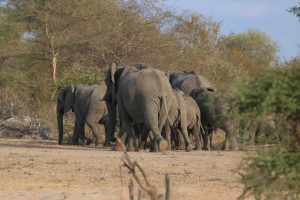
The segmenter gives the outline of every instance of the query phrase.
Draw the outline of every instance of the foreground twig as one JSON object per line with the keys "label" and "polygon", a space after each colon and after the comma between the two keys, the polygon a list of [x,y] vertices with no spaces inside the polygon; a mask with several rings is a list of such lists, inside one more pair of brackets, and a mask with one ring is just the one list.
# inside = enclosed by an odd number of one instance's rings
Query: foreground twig
{"label": "foreground twig", "polygon": [[[159,193],[158,188],[150,183],[148,179],[146,174],[139,164],[135,161],[132,161],[128,154],[126,150],[126,148],[122,141],[118,138],[117,137],[117,142],[120,143],[123,150],[124,154],[122,158],[123,164],[129,171],[129,172],[133,177],[133,178],[140,188],[150,196],[151,200],[162,200],[164,196],[164,195]],[[166,189],[165,200],[170,200],[170,185],[169,174],[166,174]],[[130,200],[134,199],[133,194],[133,184],[131,179],[129,186]],[[139,191],[138,199],[141,199],[141,191]],[[141,175],[138,174],[140,173]]]}

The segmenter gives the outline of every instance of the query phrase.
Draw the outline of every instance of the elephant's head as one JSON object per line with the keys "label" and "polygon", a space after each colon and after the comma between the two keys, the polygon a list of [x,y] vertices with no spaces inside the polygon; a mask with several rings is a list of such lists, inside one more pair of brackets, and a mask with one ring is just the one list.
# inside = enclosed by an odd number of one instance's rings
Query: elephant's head
{"label": "elephant's head", "polygon": [[57,121],[58,125],[59,137],[58,143],[61,144],[62,144],[63,134],[64,130],[63,129],[63,117],[64,113],[68,112],[69,110],[73,109],[74,97],[76,90],[77,89],[73,86],[67,86],[67,87],[59,91],[57,98],[57,105],[56,109],[57,113]]}

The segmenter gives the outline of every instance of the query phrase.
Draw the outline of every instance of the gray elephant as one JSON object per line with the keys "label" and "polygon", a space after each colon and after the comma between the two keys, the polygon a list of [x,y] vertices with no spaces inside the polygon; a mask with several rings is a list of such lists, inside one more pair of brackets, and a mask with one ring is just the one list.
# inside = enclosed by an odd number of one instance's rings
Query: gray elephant
{"label": "gray elephant", "polygon": [[[205,132],[202,137],[204,145],[203,149],[208,151],[212,144],[212,132],[218,129],[218,128],[222,129],[225,133],[225,140],[223,146],[223,150],[229,150],[229,143],[231,143],[230,147],[236,150],[237,148],[237,143],[233,134],[233,129],[229,119],[226,114],[226,108],[223,102],[218,98],[216,93],[205,89],[193,89],[190,94],[190,95],[197,103],[200,109],[201,113],[201,122],[204,128]],[[209,139],[210,137],[210,143],[208,147]]]}
{"label": "gray elephant", "polygon": [[[182,94],[186,105],[187,113],[187,128],[190,139],[190,142],[192,142],[194,137],[195,143],[195,150],[199,150],[200,149],[203,142],[202,140],[202,136],[203,128],[201,122],[201,113],[199,108],[196,102],[193,98],[188,95],[184,94]],[[178,134],[174,137],[178,146],[177,148],[179,149],[183,149],[185,147],[181,145],[184,144],[184,139],[182,135],[183,134]]]}
{"label": "gray elephant", "polygon": [[[169,150],[171,147],[171,132],[172,132],[176,135],[181,135],[183,138],[182,144],[186,144],[181,149],[185,149],[189,152],[192,148],[189,138],[188,130],[194,128],[194,122],[192,118],[192,113],[187,113],[191,110],[188,104],[187,103],[188,99],[184,93],[178,89],[173,89],[173,93],[176,101],[173,101],[170,108],[168,115],[168,120],[164,128],[165,136],[169,146]],[[199,142],[199,135],[196,135],[197,138],[197,142]],[[197,130],[198,134],[200,133]],[[197,109],[197,105],[196,103],[196,107]],[[195,130],[196,132],[196,128],[195,126]]]}
{"label": "gray elephant", "polygon": [[167,75],[169,78],[170,83],[172,87],[173,88],[177,88],[184,92],[184,93],[188,95],[193,89],[202,88],[204,88],[208,90],[213,91],[215,90],[214,86],[203,76],[198,74],[197,72],[191,71],[184,71],[180,72],[175,72]]}
{"label": "gray elephant", "polygon": [[251,143],[254,142],[257,146],[263,139],[263,141],[274,140],[278,139],[279,135],[278,135],[276,123],[275,116],[275,114],[270,114],[263,117],[258,118],[256,117],[252,120],[247,120],[247,123],[251,123],[247,125],[246,126],[246,122],[242,120],[241,122],[240,120],[240,127],[241,133],[239,133],[243,136],[248,134],[246,133],[249,132],[249,139]]}
{"label": "gray elephant", "polygon": [[[106,85],[103,83],[99,85],[86,86],[82,85],[72,86],[70,85],[59,91],[57,98],[57,117],[59,136],[58,143],[62,145],[63,135],[63,118],[64,114],[71,110],[75,113],[75,118],[74,133],[72,139],[72,144],[77,144],[80,138],[84,144],[90,144],[92,139],[86,138],[84,130],[85,123],[90,127],[95,138],[95,144],[98,145],[99,143],[100,130],[99,129],[99,123],[106,124],[108,120],[108,114],[106,102],[102,99],[106,93]],[[105,141],[105,145],[109,145],[111,139],[110,135],[106,134]],[[108,133],[107,127],[105,124],[105,132]]]}
{"label": "gray elephant", "polygon": [[167,149],[168,145],[161,135],[161,131],[167,119],[167,115],[169,111],[172,101],[174,101],[174,96],[172,93],[172,89],[166,76],[161,71],[148,67],[137,68],[136,66],[127,66],[123,67],[112,64],[109,69],[105,81],[107,87],[107,91],[105,98],[109,103],[108,107],[109,115],[109,129],[111,133],[114,133],[116,125],[116,107],[118,107],[119,114],[128,137],[128,151],[138,150],[137,145],[133,145],[136,140],[133,125],[135,123],[141,123],[153,133],[156,142],[160,151],[164,151]]}

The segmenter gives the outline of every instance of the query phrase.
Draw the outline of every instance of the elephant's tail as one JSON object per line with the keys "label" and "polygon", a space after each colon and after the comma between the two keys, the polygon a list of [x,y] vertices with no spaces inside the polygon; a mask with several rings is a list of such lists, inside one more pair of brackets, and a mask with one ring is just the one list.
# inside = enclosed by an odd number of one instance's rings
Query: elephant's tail
{"label": "elephant's tail", "polygon": [[201,131],[204,135],[205,133],[205,132],[201,122],[201,116],[198,116],[197,123],[198,128],[199,130],[199,134]]}
{"label": "elephant's tail", "polygon": [[164,110],[166,114],[168,122],[170,123],[170,121],[168,113],[167,105],[166,101],[166,97],[162,96],[162,104],[164,105],[162,105],[164,108]]}

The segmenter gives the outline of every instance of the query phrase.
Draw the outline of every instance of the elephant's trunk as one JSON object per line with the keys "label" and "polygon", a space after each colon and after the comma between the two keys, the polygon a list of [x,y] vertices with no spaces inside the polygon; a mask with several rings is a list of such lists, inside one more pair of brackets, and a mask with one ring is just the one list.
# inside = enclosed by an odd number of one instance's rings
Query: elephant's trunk
{"label": "elephant's trunk", "polygon": [[116,127],[116,105],[117,107],[116,103],[110,102],[107,104],[108,112],[108,132],[105,143],[106,146],[109,146],[110,144],[111,139],[115,136],[114,135]]}
{"label": "elephant's trunk", "polygon": [[61,113],[58,113],[57,118],[58,128],[59,136],[58,140],[58,144],[62,144],[64,130],[63,129],[63,115],[65,114]]}

